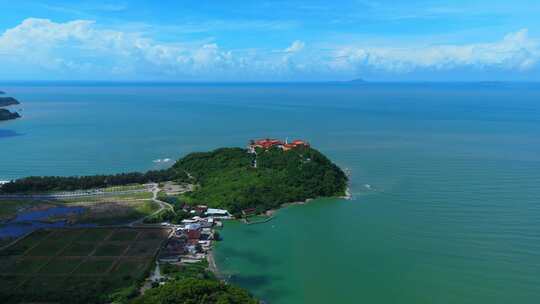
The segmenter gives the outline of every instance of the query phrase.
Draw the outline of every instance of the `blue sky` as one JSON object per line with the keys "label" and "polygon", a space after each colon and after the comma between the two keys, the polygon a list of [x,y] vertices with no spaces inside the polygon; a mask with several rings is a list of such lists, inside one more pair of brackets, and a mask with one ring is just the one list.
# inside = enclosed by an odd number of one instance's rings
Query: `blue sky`
{"label": "blue sky", "polygon": [[317,81],[361,78],[378,81],[458,81],[495,80],[540,81],[540,1],[518,0],[511,1],[491,0],[448,1],[430,0],[391,1],[387,0],[283,1],[204,1],[80,1],[0,0],[0,80],[139,80],[192,81]]}

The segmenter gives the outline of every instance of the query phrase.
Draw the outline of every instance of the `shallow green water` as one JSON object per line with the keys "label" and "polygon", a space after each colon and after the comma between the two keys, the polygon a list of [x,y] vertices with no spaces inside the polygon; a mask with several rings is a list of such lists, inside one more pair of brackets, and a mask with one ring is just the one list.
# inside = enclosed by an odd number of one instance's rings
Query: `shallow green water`
{"label": "shallow green water", "polygon": [[216,251],[218,266],[230,279],[271,303],[539,303],[540,290],[540,86],[533,84],[372,84],[359,86],[322,84],[272,85],[104,85],[88,84],[83,86],[10,84],[0,88],[23,100],[25,118],[19,121],[0,124],[0,180],[33,174],[57,174],[64,175],[141,170],[159,167],[153,160],[224,146],[241,146],[253,137],[305,138],[341,166],[351,169],[354,200],[327,199],[280,210],[273,221],[260,225],[226,224]]}

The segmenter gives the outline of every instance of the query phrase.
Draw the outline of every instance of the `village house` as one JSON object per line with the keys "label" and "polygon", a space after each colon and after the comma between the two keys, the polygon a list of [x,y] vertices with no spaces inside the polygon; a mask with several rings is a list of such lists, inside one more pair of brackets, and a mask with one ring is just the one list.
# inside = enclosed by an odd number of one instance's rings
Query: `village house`
{"label": "village house", "polygon": [[185,231],[191,231],[200,229],[201,227],[200,223],[196,222],[194,223],[190,223],[185,225],[184,228]]}
{"label": "village house", "polygon": [[201,214],[205,213],[208,209],[208,206],[204,205],[198,205],[193,209],[195,210],[197,214]]}
{"label": "village house", "polygon": [[242,214],[244,217],[253,216],[251,215],[256,215],[257,211],[257,209],[255,208],[246,208],[248,209],[244,209],[242,210]]}
{"label": "village house", "polygon": [[[160,262],[177,263],[191,263],[206,258],[207,251],[211,250],[211,245],[214,238],[213,225],[221,226],[221,222],[216,219],[230,219],[232,217],[228,211],[223,209],[209,208],[203,205],[199,205],[192,210],[200,214],[187,219],[182,220],[182,225],[173,225],[174,232],[160,252],[159,259]],[[185,206],[187,210],[191,210],[189,206]],[[199,213],[204,212],[204,214]]]}
{"label": "village house", "polygon": [[210,216],[216,218],[227,219],[231,218],[231,214],[226,210],[224,209],[208,208],[206,212],[205,213],[206,216]]}
{"label": "village house", "polygon": [[201,231],[198,229],[190,229],[185,231],[186,236],[187,234],[188,240],[199,240],[201,235]]}
{"label": "village house", "polygon": [[165,263],[171,263],[178,262],[181,256],[187,253],[186,246],[187,242],[187,238],[183,235],[177,235],[170,238],[160,252],[159,261]]}

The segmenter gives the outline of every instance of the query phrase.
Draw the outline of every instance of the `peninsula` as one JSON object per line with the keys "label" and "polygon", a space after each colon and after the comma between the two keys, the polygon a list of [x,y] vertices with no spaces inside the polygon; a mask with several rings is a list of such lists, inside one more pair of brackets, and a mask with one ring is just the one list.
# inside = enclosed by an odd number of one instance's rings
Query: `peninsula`
{"label": "peninsula", "polygon": [[[186,303],[262,303],[245,290],[223,281],[214,261],[211,244],[221,240],[219,229],[225,220],[249,216],[279,207],[283,204],[301,201],[316,197],[345,195],[348,178],[342,170],[306,141],[298,140],[290,142],[273,139],[251,140],[246,148],[222,148],[209,152],[191,153],[177,161],[171,168],[143,173],[70,177],[28,177],[8,182],[0,186],[0,197],[7,226],[14,217],[9,211],[28,210],[27,205],[35,205],[29,212],[44,212],[51,207],[68,211],[41,220],[42,224],[64,222],[63,229],[47,229],[37,230],[0,248],[0,262],[5,266],[0,281],[9,291],[0,295],[1,303],[52,301],[59,303],[126,303],[145,304],[162,303],[167,299],[182,300]],[[99,227],[77,226],[77,224],[103,224]],[[27,264],[39,270],[26,272]],[[50,259],[35,259],[36,255],[55,258]]]}
{"label": "peninsula", "polygon": [[0,193],[32,193],[56,191],[68,191],[99,188],[139,183],[174,181],[178,183],[194,185],[193,190],[176,198],[188,205],[205,204],[212,208],[226,209],[232,214],[238,216],[245,212],[258,213],[277,208],[283,204],[302,201],[319,197],[345,196],[348,178],[344,172],[324,155],[303,141],[297,140],[290,143],[274,139],[264,139],[249,142],[248,148],[220,148],[210,152],[191,153],[177,161],[171,168],[143,173],[126,173],[122,174],[69,177],[28,177],[9,182],[0,189]]}

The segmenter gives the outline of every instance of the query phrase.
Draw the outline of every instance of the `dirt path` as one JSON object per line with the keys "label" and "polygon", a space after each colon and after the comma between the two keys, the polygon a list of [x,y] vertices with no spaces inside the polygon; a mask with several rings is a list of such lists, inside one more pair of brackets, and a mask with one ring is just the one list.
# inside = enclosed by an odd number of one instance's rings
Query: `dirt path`
{"label": "dirt path", "polygon": [[159,209],[154,212],[151,214],[128,224],[128,226],[133,226],[139,224],[141,224],[146,218],[154,216],[158,214],[164,210],[164,209],[168,209],[172,211],[174,214],[174,208],[171,204],[162,201],[157,198],[160,191],[159,184],[155,183],[152,183],[151,186],[152,197],[152,201],[157,203],[159,205]]}

